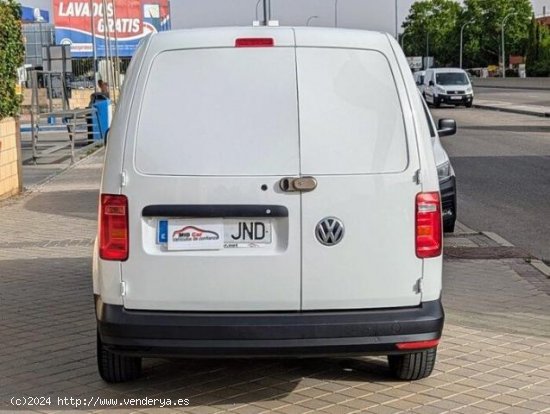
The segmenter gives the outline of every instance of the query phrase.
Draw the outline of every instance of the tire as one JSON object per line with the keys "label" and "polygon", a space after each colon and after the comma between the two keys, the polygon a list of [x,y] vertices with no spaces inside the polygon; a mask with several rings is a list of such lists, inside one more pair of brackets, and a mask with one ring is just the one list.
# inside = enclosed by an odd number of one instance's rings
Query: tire
{"label": "tire", "polygon": [[433,348],[422,351],[408,354],[398,355],[388,355],[389,369],[396,378],[409,381],[413,380],[417,380],[428,377],[432,373],[436,360],[437,348]]}
{"label": "tire", "polygon": [[116,354],[106,349],[102,343],[98,332],[97,337],[97,361],[99,373],[103,380],[109,383],[117,383],[129,381],[139,378],[141,374],[141,357],[132,357]]}
{"label": "tire", "polygon": [[456,220],[453,220],[449,222],[443,222],[443,229],[444,233],[454,233]]}
{"label": "tire", "polygon": [[465,104],[466,108],[472,108],[473,104],[473,101],[472,101],[470,102],[469,102]]}
{"label": "tire", "polygon": [[435,108],[440,108],[441,106],[441,101],[440,103],[439,99],[435,99],[434,97],[434,104]]}

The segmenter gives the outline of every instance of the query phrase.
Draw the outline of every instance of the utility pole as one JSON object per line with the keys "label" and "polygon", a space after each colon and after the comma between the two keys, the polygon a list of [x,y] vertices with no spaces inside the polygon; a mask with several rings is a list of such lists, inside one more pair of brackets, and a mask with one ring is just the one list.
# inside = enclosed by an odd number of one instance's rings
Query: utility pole
{"label": "utility pole", "polygon": [[334,27],[338,27],[338,0],[334,0]]}
{"label": "utility pole", "polygon": [[395,0],[395,37],[397,41],[398,39],[399,34],[398,31],[398,0]]}
{"label": "utility pole", "polygon": [[429,69],[429,30],[427,27],[426,36],[426,60],[425,69]]}
{"label": "utility pole", "polygon": [[506,69],[505,48],[505,26],[508,19],[513,16],[518,14],[516,12],[512,12],[512,13],[507,14],[504,18],[502,22],[501,29],[502,45],[501,50],[502,48],[502,77],[506,79]]}
{"label": "utility pole", "polygon": [[98,71],[97,58],[96,43],[95,28],[94,9],[94,5],[93,0],[89,0],[90,14],[90,23],[91,27],[92,45],[93,66],[94,80],[94,92],[97,92],[98,82]]}
{"label": "utility pole", "polygon": [[263,0],[263,21],[262,25],[267,26],[271,17],[271,4],[270,0]]}

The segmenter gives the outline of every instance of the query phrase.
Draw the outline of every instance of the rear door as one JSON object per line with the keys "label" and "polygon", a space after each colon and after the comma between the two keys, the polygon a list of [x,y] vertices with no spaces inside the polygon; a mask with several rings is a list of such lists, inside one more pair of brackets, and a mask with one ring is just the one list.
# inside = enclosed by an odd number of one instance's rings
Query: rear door
{"label": "rear door", "polygon": [[[209,311],[295,310],[300,309],[300,197],[290,197],[278,189],[279,179],[299,174],[299,157],[297,95],[294,47],[241,48],[217,47],[165,51],[155,57],[149,72],[137,123],[134,147],[127,150],[128,180],[123,192],[128,196],[130,216],[130,255],[128,261],[122,263],[122,278],[126,286],[124,306],[130,309]],[[285,42],[275,39],[275,45]]]}
{"label": "rear door", "polygon": [[400,93],[395,83],[403,84],[398,73],[393,73],[387,57],[378,51],[356,49],[297,47],[298,83],[299,87],[301,175],[315,177],[317,184],[316,190],[302,193],[302,310],[323,309],[372,308],[410,306],[420,304],[419,280],[422,276],[422,261],[415,256],[415,196],[421,190],[413,178],[419,166],[413,132],[407,130],[401,102],[406,99],[403,86]]}

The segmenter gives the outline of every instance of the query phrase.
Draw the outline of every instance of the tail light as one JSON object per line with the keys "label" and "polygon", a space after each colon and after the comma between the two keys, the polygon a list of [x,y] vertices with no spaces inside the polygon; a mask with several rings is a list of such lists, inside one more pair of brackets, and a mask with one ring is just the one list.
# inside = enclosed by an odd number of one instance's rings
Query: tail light
{"label": "tail light", "polygon": [[419,341],[415,342],[411,342],[397,343],[396,346],[399,350],[414,350],[434,348],[434,347],[439,346],[438,345],[440,341],[439,339],[435,339],[433,340]]}
{"label": "tail light", "polygon": [[235,40],[235,47],[270,47],[274,46],[274,39],[272,38],[238,38],[236,39]]}
{"label": "tail light", "polygon": [[99,223],[99,254],[101,259],[123,261],[127,259],[129,254],[128,231],[128,201],[126,196],[122,195],[118,195],[102,194],[100,202]]}
{"label": "tail light", "polygon": [[431,192],[427,193],[421,193],[417,195],[416,200],[416,255],[420,258],[429,258],[441,255],[442,249],[442,224],[440,194],[437,192]]}

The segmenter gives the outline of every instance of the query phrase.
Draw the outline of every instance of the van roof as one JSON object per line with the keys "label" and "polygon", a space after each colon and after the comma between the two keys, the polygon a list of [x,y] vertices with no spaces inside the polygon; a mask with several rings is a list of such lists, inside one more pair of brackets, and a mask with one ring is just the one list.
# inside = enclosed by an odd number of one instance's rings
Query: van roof
{"label": "van roof", "polygon": [[279,27],[261,26],[259,27],[222,27],[173,30],[154,34],[150,36],[150,45],[157,51],[185,48],[226,47],[234,47],[236,38],[246,37],[273,38],[275,46],[307,46],[330,47],[353,47],[378,49],[387,48],[389,44],[387,33],[352,29],[307,27]]}
{"label": "van roof", "polygon": [[429,70],[433,70],[436,73],[461,73],[466,72],[462,69],[458,68],[433,68]]}

